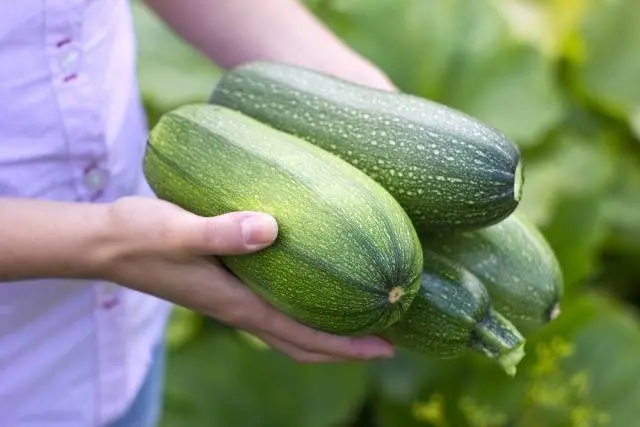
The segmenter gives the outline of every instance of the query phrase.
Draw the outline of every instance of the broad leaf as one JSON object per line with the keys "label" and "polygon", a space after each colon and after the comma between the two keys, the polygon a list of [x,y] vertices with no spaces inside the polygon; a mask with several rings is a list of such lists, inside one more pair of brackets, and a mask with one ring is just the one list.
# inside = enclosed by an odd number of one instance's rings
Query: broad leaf
{"label": "broad leaf", "polygon": [[640,4],[635,0],[589,0],[585,16],[580,26],[583,53],[579,60],[575,60],[574,73],[585,93],[607,111],[630,120],[634,117],[640,107],[640,84],[638,84],[640,73]]}
{"label": "broad leaf", "polygon": [[553,65],[534,48],[524,45],[515,45],[500,51],[493,55],[484,57],[481,63],[470,64],[460,72],[460,78],[452,87],[449,99],[449,104],[499,129],[512,138],[522,147],[528,147],[539,143],[546,132],[555,127],[563,117],[563,107],[561,103]]}
{"label": "broad leaf", "polygon": [[151,12],[142,2],[133,2],[132,7],[138,41],[138,73],[143,97],[151,113],[151,122],[154,122],[158,115],[181,104],[198,101],[205,101],[220,75],[220,69],[180,38]]}
{"label": "broad leaf", "polygon": [[630,251],[640,255],[640,158],[632,156],[620,157],[617,166],[616,180],[612,189],[606,196],[604,203],[604,213],[610,228],[610,241],[617,251]]}
{"label": "broad leaf", "polygon": [[374,1],[341,2],[337,1],[310,1],[313,10],[341,37],[359,52],[382,68],[402,90],[435,99],[441,99],[450,61],[455,49],[458,26],[457,17],[462,9],[463,0],[441,1],[401,0],[378,0]]}
{"label": "broad leaf", "polygon": [[637,318],[630,314],[616,303],[596,295],[588,295],[575,300],[566,307],[564,313],[537,336],[529,342],[527,355],[520,366],[519,374],[513,379],[498,374],[492,366],[480,360],[460,362],[460,369],[465,369],[464,376],[454,374],[448,383],[426,388],[416,395],[413,404],[393,403],[384,398],[380,405],[379,418],[381,427],[404,426],[508,427],[633,426],[637,418],[637,401],[640,396],[640,365],[636,362],[640,356],[640,332]]}
{"label": "broad leaf", "polygon": [[507,23],[491,2],[486,0],[470,2],[463,0],[381,0],[374,2],[346,2],[350,6],[337,10],[326,7],[337,2],[314,2],[314,9],[335,31],[358,51],[371,59],[390,75],[402,90],[445,103],[470,114],[501,130],[524,146],[536,145],[539,139],[562,119],[562,108],[553,66],[533,47],[514,44]]}
{"label": "broad leaf", "polygon": [[201,330],[203,319],[201,315],[185,308],[180,306],[174,306],[168,324],[166,335],[167,344],[170,350],[176,349],[184,345],[196,337]]}
{"label": "broad leaf", "polygon": [[496,4],[508,23],[511,31],[515,38],[533,45],[545,55],[555,60],[565,56],[573,57],[580,54],[580,41],[578,37],[578,30],[588,6],[589,0],[497,0],[493,3]]}
{"label": "broad leaf", "polygon": [[347,364],[325,365],[311,365],[297,364],[277,352],[260,350],[243,340],[233,331],[206,332],[171,354],[168,366],[165,417],[162,425],[166,427],[181,426],[199,427],[220,426],[273,427],[291,426],[302,427],[331,427],[351,420],[360,405],[366,391],[366,370],[364,365]]}
{"label": "broad leaf", "polygon": [[565,276],[565,283],[569,286],[587,277],[596,271],[600,247],[606,236],[607,225],[602,203],[602,199],[608,191],[616,173],[616,164],[611,142],[606,135],[589,135],[571,132],[563,134],[549,142],[549,148],[543,153],[525,162],[525,181],[521,208],[541,229],[557,255]]}

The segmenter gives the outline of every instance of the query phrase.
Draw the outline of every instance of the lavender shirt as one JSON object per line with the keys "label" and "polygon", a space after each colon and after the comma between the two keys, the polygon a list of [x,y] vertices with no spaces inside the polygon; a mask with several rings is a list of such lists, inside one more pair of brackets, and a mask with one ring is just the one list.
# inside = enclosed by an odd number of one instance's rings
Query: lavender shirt
{"label": "lavender shirt", "polygon": [[[69,201],[107,202],[126,195],[139,194],[153,196],[141,173],[141,162],[146,134],[146,124],[136,81],[135,44],[129,0],[0,0],[0,197],[19,197]],[[121,415],[135,396],[148,369],[151,349],[161,339],[170,307],[166,302],[109,283],[45,279],[24,282],[0,284],[0,427],[80,427],[99,426]]]}

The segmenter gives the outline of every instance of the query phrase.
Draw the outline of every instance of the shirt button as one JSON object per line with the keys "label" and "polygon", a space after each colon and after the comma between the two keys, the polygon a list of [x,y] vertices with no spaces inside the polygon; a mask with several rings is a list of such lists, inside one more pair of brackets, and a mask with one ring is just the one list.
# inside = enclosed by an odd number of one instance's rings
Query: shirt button
{"label": "shirt button", "polygon": [[108,180],[108,172],[102,169],[94,168],[91,169],[85,174],[84,181],[85,186],[93,191],[103,190],[106,185]]}
{"label": "shirt button", "polygon": [[63,52],[60,57],[60,62],[62,66],[65,71],[75,71],[75,66],[79,59],[80,55],[79,51],[75,48],[70,48],[70,50]]}

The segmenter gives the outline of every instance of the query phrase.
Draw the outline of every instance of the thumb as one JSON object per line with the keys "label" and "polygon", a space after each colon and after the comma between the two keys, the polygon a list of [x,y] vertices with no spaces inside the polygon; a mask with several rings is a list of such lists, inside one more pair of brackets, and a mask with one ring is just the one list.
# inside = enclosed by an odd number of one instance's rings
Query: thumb
{"label": "thumb", "polygon": [[277,223],[272,216],[264,213],[256,212],[240,211],[225,214],[214,217],[202,217],[196,216],[189,224],[185,234],[187,250],[191,252],[209,255],[234,255],[258,251],[272,244],[278,233]]}

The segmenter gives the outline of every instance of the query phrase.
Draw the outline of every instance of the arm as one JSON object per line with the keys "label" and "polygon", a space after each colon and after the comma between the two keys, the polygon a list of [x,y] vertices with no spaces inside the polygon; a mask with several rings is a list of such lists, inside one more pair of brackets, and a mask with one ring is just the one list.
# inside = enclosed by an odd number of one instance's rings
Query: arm
{"label": "arm", "polygon": [[0,281],[20,280],[40,277],[65,278],[79,278],[91,276],[98,263],[97,249],[106,241],[104,205],[96,204],[86,204],[20,199],[0,199],[0,240]]}
{"label": "arm", "polygon": [[222,67],[229,68],[242,63],[255,60],[274,60],[312,68],[352,81],[392,91],[394,86],[381,71],[338,39],[297,0],[145,0],[148,5],[171,27],[183,38]]}
{"label": "arm", "polygon": [[270,246],[277,234],[277,225],[272,217],[261,213],[234,212],[210,218],[197,216],[169,203],[152,198],[138,197],[124,197],[113,203],[94,204],[15,199],[0,199],[0,283],[32,278],[93,278],[109,281],[162,298],[250,332],[298,361],[321,362],[389,356],[393,354],[393,348],[383,340],[373,337],[354,338],[335,336],[313,330],[287,317],[260,298],[218,263],[211,256],[248,253]]}

